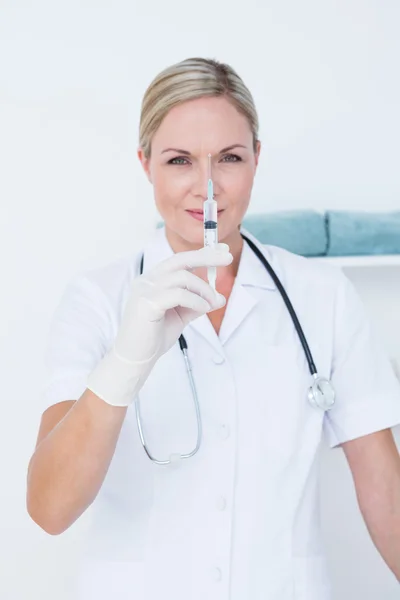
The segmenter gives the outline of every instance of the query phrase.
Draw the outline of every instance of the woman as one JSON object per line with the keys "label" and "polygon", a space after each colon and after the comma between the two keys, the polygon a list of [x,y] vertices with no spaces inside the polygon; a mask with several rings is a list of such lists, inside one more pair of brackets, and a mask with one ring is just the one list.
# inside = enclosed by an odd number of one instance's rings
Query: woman
{"label": "woman", "polygon": [[[139,158],[154,190],[155,202],[165,224],[140,253],[76,277],[68,286],[53,321],[47,355],[52,374],[44,397],[45,407],[36,448],[29,465],[27,500],[30,516],[51,535],[65,531],[90,505],[93,511],[80,584],[80,598],[205,600],[214,598],[230,600],[325,600],[330,597],[318,512],[317,484],[318,451],[323,432],[332,447],[343,445],[354,476],[360,506],[374,540],[390,568],[400,577],[398,557],[399,537],[387,533],[400,530],[392,507],[399,478],[399,459],[389,427],[400,422],[400,394],[396,378],[370,330],[370,326],[355,291],[339,270],[312,262],[276,247],[263,246],[239,226],[247,210],[260,153],[257,113],[250,92],[232,68],[211,60],[189,59],[164,70],[152,83],[144,95],[141,117]],[[330,379],[337,395],[329,412],[311,404],[307,397],[312,380],[305,353],[275,278],[266,270],[254,247],[266,258],[281,281],[298,316],[320,376]],[[209,153],[218,210],[219,246],[203,248],[203,203],[207,196]],[[177,338],[184,332],[199,404],[202,426],[201,445],[195,453],[199,432],[190,380]],[[142,445],[137,424],[137,408],[148,454],[165,465],[150,460]],[[208,283],[207,271],[217,266],[217,291]],[[379,499],[370,500],[378,485],[382,492]],[[190,458],[174,461],[175,455],[193,454]]]}

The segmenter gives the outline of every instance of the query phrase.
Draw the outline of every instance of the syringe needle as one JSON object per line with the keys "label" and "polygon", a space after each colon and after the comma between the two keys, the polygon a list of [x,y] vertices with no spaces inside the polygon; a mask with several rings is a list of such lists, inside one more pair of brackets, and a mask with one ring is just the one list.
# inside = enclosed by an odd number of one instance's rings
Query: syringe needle
{"label": "syringe needle", "polygon": [[213,189],[213,184],[211,174],[211,154],[208,154],[208,174],[207,195],[207,199],[208,201],[212,201],[214,196]]}

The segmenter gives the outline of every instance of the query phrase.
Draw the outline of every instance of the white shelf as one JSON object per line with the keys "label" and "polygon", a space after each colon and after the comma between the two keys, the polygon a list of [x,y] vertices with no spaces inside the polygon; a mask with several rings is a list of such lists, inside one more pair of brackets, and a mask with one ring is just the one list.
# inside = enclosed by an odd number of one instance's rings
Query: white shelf
{"label": "white shelf", "polygon": [[342,267],[400,267],[400,254],[396,255],[382,255],[348,256],[331,256],[311,257],[308,259],[315,261],[324,262]]}

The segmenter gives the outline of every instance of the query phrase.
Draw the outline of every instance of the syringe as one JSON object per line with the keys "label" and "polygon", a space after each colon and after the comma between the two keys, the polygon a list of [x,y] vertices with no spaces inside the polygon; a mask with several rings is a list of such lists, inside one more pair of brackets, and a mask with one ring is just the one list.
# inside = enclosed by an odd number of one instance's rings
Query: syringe
{"label": "syringe", "polygon": [[[207,195],[207,199],[203,204],[204,226],[204,246],[214,247],[218,242],[217,210],[217,203],[214,198],[213,185],[211,174],[211,153],[208,156],[208,174]],[[208,267],[207,274],[209,283],[216,291],[216,278],[217,274],[216,267]]]}

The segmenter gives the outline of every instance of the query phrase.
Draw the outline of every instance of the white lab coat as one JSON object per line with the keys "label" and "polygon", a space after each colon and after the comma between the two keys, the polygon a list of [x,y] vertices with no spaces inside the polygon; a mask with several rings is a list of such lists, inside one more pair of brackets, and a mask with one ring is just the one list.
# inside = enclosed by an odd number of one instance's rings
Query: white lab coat
{"label": "white lab coat", "polygon": [[[307,337],[319,374],[331,378],[337,394],[336,406],[327,414],[310,406],[305,397],[311,379],[305,357],[288,312],[272,279],[246,243],[219,337],[205,315],[184,330],[200,402],[203,425],[203,443],[196,456],[173,466],[158,466],[149,461],[140,443],[133,405],[129,408],[109,471],[95,502],[79,582],[79,598],[87,600],[206,600],[329,600],[331,594],[318,514],[318,450],[323,434],[331,446],[400,423],[400,389],[391,367],[373,335],[357,294],[339,269],[311,261],[270,245],[262,248],[288,293]],[[46,357],[51,372],[43,397],[43,408],[65,399],[77,399],[83,393],[87,376],[111,345],[117,330],[132,278],[137,275],[140,254],[79,274],[69,283],[52,322]],[[197,429],[189,381],[178,343],[156,365],[139,396],[149,448],[158,459],[168,458],[171,452],[189,452],[195,444]],[[162,228],[145,248],[145,271],[172,253]]]}

